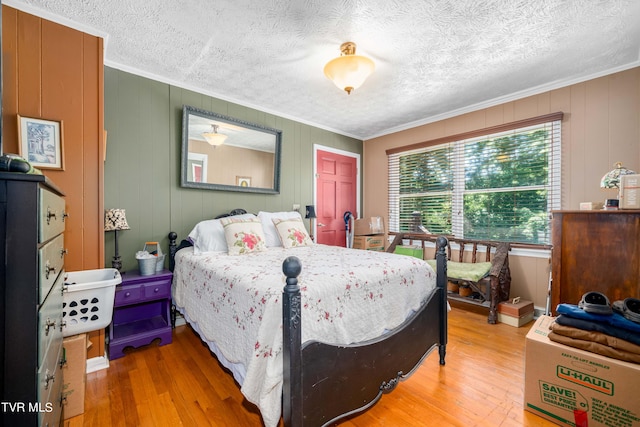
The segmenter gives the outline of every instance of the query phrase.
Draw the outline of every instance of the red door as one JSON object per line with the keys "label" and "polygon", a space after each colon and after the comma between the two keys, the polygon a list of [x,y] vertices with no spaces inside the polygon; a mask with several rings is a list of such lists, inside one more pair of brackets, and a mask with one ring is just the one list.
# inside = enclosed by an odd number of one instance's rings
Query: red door
{"label": "red door", "polygon": [[316,184],[317,192],[317,234],[317,243],[338,246],[346,246],[344,214],[347,210],[357,217],[357,165],[356,158],[325,151],[318,150],[316,162],[317,172],[317,180]]}

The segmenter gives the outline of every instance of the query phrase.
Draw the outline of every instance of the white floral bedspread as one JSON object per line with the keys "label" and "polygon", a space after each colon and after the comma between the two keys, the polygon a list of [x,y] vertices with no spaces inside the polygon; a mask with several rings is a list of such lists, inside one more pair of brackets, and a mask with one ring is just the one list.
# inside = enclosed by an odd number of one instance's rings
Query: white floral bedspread
{"label": "white floral bedspread", "polygon": [[436,288],[435,273],[427,263],[414,257],[320,245],[288,249],[274,248],[262,252],[233,256],[222,253],[194,255],[191,248],[180,250],[176,256],[173,292],[174,302],[200,330],[206,339],[215,342],[221,352],[230,362],[243,364],[247,371],[241,389],[245,397],[259,407],[266,427],[276,426],[281,416],[282,372],[282,294],[285,278],[282,272],[282,261],[292,254],[301,260],[302,270],[300,276],[302,315],[302,341],[315,340],[332,344],[349,344],[377,337],[402,323],[411,312],[420,308]]}

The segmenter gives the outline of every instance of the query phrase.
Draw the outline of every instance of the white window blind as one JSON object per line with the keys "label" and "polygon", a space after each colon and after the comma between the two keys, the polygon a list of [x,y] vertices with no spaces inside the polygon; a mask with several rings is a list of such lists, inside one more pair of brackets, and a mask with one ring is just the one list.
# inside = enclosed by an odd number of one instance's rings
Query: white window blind
{"label": "white window blind", "polygon": [[550,115],[453,137],[444,142],[426,143],[407,151],[388,152],[389,172],[389,231],[415,231],[418,223],[434,234],[449,234],[459,237],[529,243],[548,244],[550,240],[549,215],[551,210],[560,208],[561,112]]}

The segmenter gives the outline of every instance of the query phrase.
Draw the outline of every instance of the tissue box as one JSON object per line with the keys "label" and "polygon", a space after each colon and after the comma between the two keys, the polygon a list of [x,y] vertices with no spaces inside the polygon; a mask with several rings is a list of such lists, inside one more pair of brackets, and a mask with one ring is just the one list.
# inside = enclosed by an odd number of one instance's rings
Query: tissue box
{"label": "tissue box", "polygon": [[591,427],[640,427],[640,395],[637,390],[637,378],[640,378],[640,365],[614,359],[551,341],[548,337],[549,327],[554,319],[548,316],[541,316],[527,334],[525,344],[525,376],[524,409],[561,426],[576,426],[587,425]]}
{"label": "tissue box", "polygon": [[604,208],[604,202],[580,202],[580,210],[600,210]]}

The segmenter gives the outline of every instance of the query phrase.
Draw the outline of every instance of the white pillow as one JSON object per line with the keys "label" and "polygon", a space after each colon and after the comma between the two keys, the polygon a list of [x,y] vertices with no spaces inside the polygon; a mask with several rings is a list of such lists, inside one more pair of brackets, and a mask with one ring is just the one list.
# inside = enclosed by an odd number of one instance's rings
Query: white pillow
{"label": "white pillow", "polygon": [[[219,219],[212,219],[199,222],[189,234],[189,237],[193,243],[194,247],[194,254],[200,254],[210,252],[228,251],[228,247],[226,241],[224,229]],[[249,213],[235,216],[231,218],[244,219],[255,218],[255,215]]]}
{"label": "white pillow", "polygon": [[261,220],[267,247],[281,247],[283,246],[278,232],[273,222],[273,219],[293,219],[297,218],[302,219],[300,213],[296,211],[274,212],[268,212],[260,211],[257,216]]}

